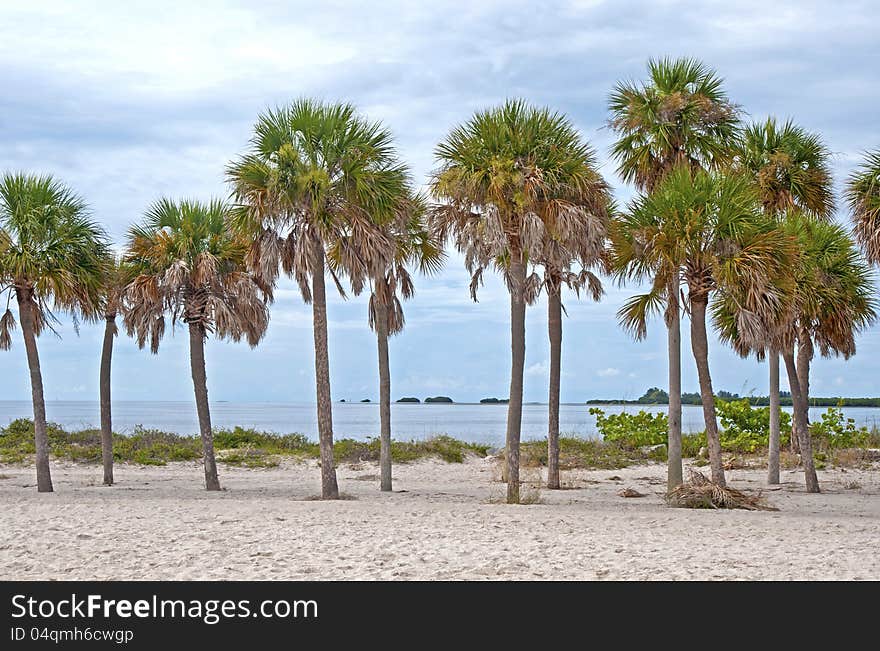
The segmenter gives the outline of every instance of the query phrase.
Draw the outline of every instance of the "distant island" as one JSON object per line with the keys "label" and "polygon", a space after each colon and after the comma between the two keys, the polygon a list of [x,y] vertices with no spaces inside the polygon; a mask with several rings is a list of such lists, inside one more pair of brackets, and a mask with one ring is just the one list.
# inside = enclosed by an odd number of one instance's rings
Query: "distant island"
{"label": "distant island", "polygon": [[[614,404],[667,405],[670,399],[667,392],[657,387],[653,387],[637,400],[614,399],[592,399],[585,402],[589,405]],[[880,407],[880,398],[811,397],[809,401],[810,406],[823,407],[835,407],[839,405],[849,407]],[[741,396],[737,393],[721,390],[716,393],[716,398],[729,401],[747,399],[752,406],[766,406],[770,405],[769,396]],[[683,393],[681,399],[683,405],[702,405],[700,393]],[[792,406],[792,400],[790,392],[780,391],[780,406]]]}
{"label": "distant island", "polygon": [[395,402],[400,403],[419,403],[421,402],[419,398],[413,397],[402,397]]}
{"label": "distant island", "polygon": [[493,397],[488,398],[480,399],[480,404],[508,404],[510,399],[500,399]]}
{"label": "distant island", "polygon": [[424,403],[451,403],[455,402],[449,397],[445,396],[438,396],[434,397],[429,397],[425,399]]}
{"label": "distant island", "polygon": [[372,401],[369,399],[363,399],[359,402],[364,403],[369,403]]}

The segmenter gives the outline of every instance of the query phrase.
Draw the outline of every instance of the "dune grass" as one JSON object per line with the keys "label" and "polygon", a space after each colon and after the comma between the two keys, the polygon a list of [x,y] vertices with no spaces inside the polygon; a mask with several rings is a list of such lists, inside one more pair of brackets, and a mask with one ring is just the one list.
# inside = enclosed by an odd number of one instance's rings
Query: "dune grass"
{"label": "dune grass", "polygon": [[[214,441],[218,461],[224,464],[251,468],[276,468],[284,457],[303,460],[319,458],[319,445],[301,433],[280,434],[239,427],[214,430]],[[607,441],[564,435],[560,437],[560,465],[562,469],[615,469],[646,462],[665,462],[666,447],[640,447],[620,441]],[[137,427],[131,435],[114,434],[114,457],[116,461],[150,465],[162,465],[176,461],[194,461],[202,458],[202,445],[199,436],[185,436],[160,430]],[[424,440],[392,441],[392,460],[396,463],[407,463],[434,457],[451,463],[463,463],[468,456],[485,457],[491,452],[491,446],[461,441],[447,435],[438,435]],[[48,423],[48,434],[52,457],[82,463],[101,463],[100,430],[90,429],[68,432],[56,424]],[[0,429],[0,464],[29,463],[34,451],[33,422],[27,419],[19,419]],[[379,460],[380,443],[376,437],[360,441],[344,437],[333,444],[336,463],[374,462]],[[825,450],[817,446],[817,464],[847,467],[870,465],[872,461],[863,448]],[[547,441],[523,441],[521,448],[521,463],[525,468],[547,466]],[[683,457],[695,459],[700,463],[699,452],[706,444],[704,433],[683,435]],[[763,458],[761,451],[725,449],[725,453],[733,453],[741,462],[760,464]],[[868,440],[868,448],[880,448],[880,434],[874,427]],[[783,450],[782,466],[789,467],[797,464],[797,458]]]}
{"label": "dune grass", "polygon": [[[276,467],[283,456],[304,459],[319,459],[319,445],[301,433],[279,434],[237,427],[233,429],[219,429],[214,432],[214,443],[219,462],[246,467]],[[114,460],[121,462],[129,462],[145,465],[164,465],[169,462],[198,460],[202,455],[202,444],[199,436],[185,436],[159,430],[138,427],[130,436],[114,434]],[[418,441],[392,441],[392,460],[398,464],[434,457],[453,463],[462,463],[468,455],[486,456],[490,446],[464,442],[444,435]],[[57,424],[51,423],[47,426],[52,457],[83,463],[101,463],[100,431],[95,429],[67,432]],[[0,430],[0,463],[25,463],[34,452],[34,424],[27,419],[18,419]],[[378,461],[380,446],[378,439],[372,438],[362,441],[344,438],[334,443],[334,455],[338,463]]]}

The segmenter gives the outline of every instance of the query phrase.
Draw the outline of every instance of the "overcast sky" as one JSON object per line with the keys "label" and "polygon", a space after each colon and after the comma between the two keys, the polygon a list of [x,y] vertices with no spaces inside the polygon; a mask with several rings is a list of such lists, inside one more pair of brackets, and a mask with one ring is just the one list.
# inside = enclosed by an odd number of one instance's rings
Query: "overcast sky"
{"label": "overcast sky", "polygon": [[[84,196],[117,244],[154,198],[225,196],[223,165],[243,150],[258,112],[302,95],[353,102],[369,117],[389,125],[415,177],[424,183],[433,168],[433,146],[474,111],[516,96],[566,112],[599,153],[605,175],[622,203],[631,195],[608,158],[607,95],[616,80],[643,78],[648,57],[696,55],[719,72],[731,97],[755,120],[773,114],[822,133],[833,152],[838,189],[864,150],[880,145],[879,14],[872,2],[622,2],[268,2],[89,2],[0,0],[0,169],[53,173]],[[461,402],[506,395],[509,379],[508,297],[497,278],[489,278],[477,304],[470,301],[461,258],[452,255],[440,277],[417,279],[417,295],[406,307],[407,329],[391,342],[393,397],[446,394]],[[634,290],[609,284],[600,304],[566,299],[562,399],[573,402],[595,397],[639,397],[649,385],[666,386],[665,332],[661,322],[652,323],[647,341],[633,342],[616,326],[615,311]],[[311,312],[288,283],[278,294],[267,338],[259,348],[212,342],[208,346],[208,382],[212,400],[309,401],[314,400]],[[376,343],[368,328],[365,299],[332,299],[329,306],[331,371],[334,399],[377,398]],[[192,399],[186,337],[180,332],[164,341],[156,357],[121,335],[114,358],[114,399]],[[46,397],[50,400],[96,400],[102,326],[84,325],[78,336],[65,320],[58,339],[47,333],[40,341]],[[814,395],[879,395],[880,328],[859,336],[857,356],[850,361],[820,360],[815,364]],[[715,341],[709,353],[716,389],[766,394],[766,364],[740,359]],[[546,303],[530,309],[528,319],[525,399],[545,401],[547,376]],[[17,339],[12,351],[0,354],[0,400],[30,397],[23,345]],[[697,391],[696,372],[684,337],[684,391]]]}

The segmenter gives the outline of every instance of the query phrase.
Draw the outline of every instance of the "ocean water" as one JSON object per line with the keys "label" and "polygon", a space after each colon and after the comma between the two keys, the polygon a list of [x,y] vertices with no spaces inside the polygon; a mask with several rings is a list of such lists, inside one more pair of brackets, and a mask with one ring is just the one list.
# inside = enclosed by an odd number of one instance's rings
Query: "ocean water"
{"label": "ocean water", "polygon": [[[422,439],[437,434],[447,434],[463,440],[494,445],[503,444],[506,428],[507,405],[498,404],[416,404],[392,403],[392,428],[394,438],[399,440]],[[217,402],[211,404],[212,425],[216,428],[230,428],[236,425],[281,433],[300,432],[316,440],[317,428],[315,405],[308,403],[251,403]],[[128,434],[138,426],[194,435],[199,430],[194,402],[118,401],[113,406],[114,431]],[[337,403],[333,403],[333,424],[335,438],[347,437],[361,439],[377,436],[379,431],[379,408],[377,403]],[[69,430],[99,427],[99,404],[95,401],[49,401],[47,405],[47,418]],[[560,432],[586,437],[597,437],[594,417],[589,414],[589,406],[581,404],[563,404],[560,408]],[[547,405],[526,403],[523,408],[522,436],[524,440],[545,438],[547,430]],[[16,418],[32,418],[32,408],[29,401],[0,401],[0,424],[4,425]],[[843,409],[845,415],[854,419],[857,425],[880,426],[880,408],[855,407]],[[683,409],[683,431],[699,431],[703,429],[701,407],[685,405]],[[642,409],[654,412],[666,412],[666,406],[600,405],[605,413],[636,412]],[[811,408],[811,419],[816,420],[826,408]]]}

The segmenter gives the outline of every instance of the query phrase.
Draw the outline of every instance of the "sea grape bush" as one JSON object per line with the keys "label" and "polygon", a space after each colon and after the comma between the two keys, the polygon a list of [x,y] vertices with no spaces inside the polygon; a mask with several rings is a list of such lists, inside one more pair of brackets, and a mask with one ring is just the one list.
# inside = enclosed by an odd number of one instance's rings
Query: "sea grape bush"
{"label": "sea grape bush", "polygon": [[858,448],[867,446],[870,438],[870,431],[865,427],[856,427],[854,419],[845,417],[840,407],[830,407],[821,416],[821,421],[812,423],[810,427],[811,433],[816,442],[819,446],[831,449]]}
{"label": "sea grape bush", "polygon": [[[754,452],[761,448],[767,448],[769,440],[770,407],[752,407],[748,398],[737,400],[716,400],[716,408],[722,429],[721,438],[722,448],[734,451],[747,452]],[[783,411],[780,414],[780,445],[786,445],[790,439],[791,425],[791,415]]]}
{"label": "sea grape bush", "polygon": [[634,414],[625,412],[605,416],[605,411],[595,407],[590,409],[589,414],[596,416],[597,428],[605,441],[617,442],[624,446],[633,447],[666,444],[668,435],[668,419],[665,413],[655,413],[640,411]]}

